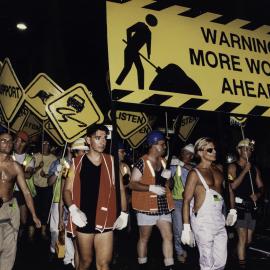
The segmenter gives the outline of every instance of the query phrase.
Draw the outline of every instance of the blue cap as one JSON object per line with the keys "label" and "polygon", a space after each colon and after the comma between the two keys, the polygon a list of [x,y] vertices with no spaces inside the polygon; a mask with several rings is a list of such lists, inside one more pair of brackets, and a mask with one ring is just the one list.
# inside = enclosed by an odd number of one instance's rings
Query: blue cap
{"label": "blue cap", "polygon": [[122,141],[118,141],[117,143],[118,149],[125,149],[125,146],[123,142]]}
{"label": "blue cap", "polygon": [[161,133],[163,132],[156,130],[154,130],[150,132],[147,137],[147,144],[150,146],[157,143],[159,141],[164,140],[164,141],[166,140],[165,137],[164,133]]}

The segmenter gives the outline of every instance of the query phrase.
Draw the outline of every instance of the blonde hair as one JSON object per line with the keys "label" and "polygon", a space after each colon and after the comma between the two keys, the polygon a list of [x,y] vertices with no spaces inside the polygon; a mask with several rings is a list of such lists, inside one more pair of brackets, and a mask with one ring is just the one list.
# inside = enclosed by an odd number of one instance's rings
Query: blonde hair
{"label": "blonde hair", "polygon": [[206,146],[206,145],[210,143],[214,143],[213,139],[212,139],[209,137],[203,137],[201,138],[200,138],[196,141],[194,146],[194,150],[196,157],[200,157],[198,155],[198,151],[203,150]]}

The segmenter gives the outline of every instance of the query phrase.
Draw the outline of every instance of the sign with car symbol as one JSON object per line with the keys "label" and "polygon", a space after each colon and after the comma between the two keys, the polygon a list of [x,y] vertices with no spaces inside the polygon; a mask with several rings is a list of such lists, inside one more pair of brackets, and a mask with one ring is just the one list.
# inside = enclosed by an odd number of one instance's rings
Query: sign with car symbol
{"label": "sign with car symbol", "polygon": [[43,73],[39,73],[27,87],[25,90],[26,98],[25,96],[26,102],[26,106],[36,115],[42,120],[44,120],[48,119],[48,117],[46,113],[45,108],[47,101],[51,98],[57,96],[63,92],[65,91],[59,86],[47,75]]}
{"label": "sign with car symbol", "polygon": [[104,117],[98,106],[92,96],[90,92],[85,85],[81,84],[76,84],[69,89],[62,93],[58,96],[49,100],[49,101],[46,105],[46,111],[49,117],[56,128],[64,140],[68,142],[72,142],[83,135],[85,132],[87,127],[95,123],[103,123]]}

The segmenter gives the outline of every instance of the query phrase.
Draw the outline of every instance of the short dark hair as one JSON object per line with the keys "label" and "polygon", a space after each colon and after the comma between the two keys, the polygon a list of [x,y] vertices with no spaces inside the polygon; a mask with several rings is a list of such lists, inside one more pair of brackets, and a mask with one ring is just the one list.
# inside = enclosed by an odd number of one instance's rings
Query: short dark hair
{"label": "short dark hair", "polygon": [[87,131],[86,136],[89,137],[91,136],[99,130],[104,131],[106,134],[107,135],[109,134],[109,130],[105,125],[101,124],[94,124],[90,126],[87,129]]}

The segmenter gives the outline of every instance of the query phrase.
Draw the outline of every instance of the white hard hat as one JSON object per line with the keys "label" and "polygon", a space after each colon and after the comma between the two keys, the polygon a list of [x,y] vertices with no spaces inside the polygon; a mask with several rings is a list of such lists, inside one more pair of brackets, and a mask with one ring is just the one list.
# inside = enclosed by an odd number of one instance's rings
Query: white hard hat
{"label": "white hard hat", "polygon": [[88,151],[89,149],[90,148],[86,145],[85,144],[86,142],[84,138],[80,138],[78,139],[72,143],[71,148],[71,150],[83,150]]}
{"label": "white hard hat", "polygon": [[194,154],[194,148],[193,144],[189,144],[185,146],[181,149],[187,151],[188,151],[193,154]]}
{"label": "white hard hat", "polygon": [[246,138],[242,140],[238,143],[237,148],[244,147],[249,147],[253,149],[255,144],[255,141],[252,140],[252,142],[250,139]]}

